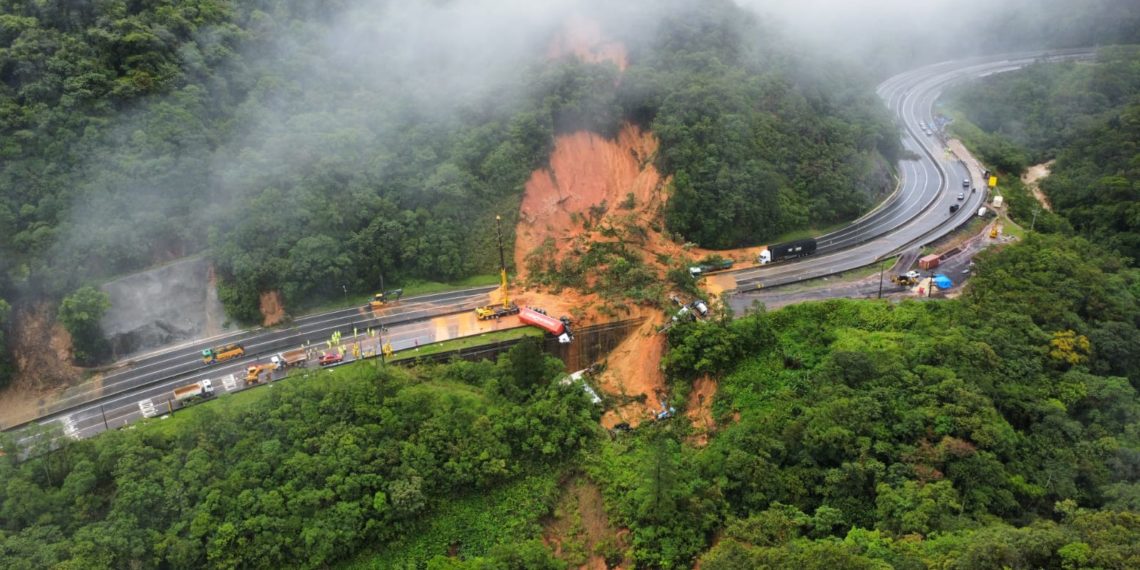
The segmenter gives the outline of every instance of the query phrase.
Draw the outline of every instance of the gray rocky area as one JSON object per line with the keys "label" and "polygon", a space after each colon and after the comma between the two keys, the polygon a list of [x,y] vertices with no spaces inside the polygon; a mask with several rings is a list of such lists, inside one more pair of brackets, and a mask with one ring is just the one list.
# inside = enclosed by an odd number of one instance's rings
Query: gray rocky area
{"label": "gray rocky area", "polygon": [[234,329],[227,322],[212,279],[212,269],[207,259],[199,256],[180,260],[157,268],[127,276],[105,284],[101,288],[109,295],[112,306],[102,320],[101,325],[111,345],[114,360],[173,344],[216,335]]}

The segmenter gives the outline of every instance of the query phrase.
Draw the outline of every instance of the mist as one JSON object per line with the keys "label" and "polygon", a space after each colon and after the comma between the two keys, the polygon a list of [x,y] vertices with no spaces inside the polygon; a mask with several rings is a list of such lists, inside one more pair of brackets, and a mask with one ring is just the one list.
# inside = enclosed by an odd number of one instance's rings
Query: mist
{"label": "mist", "polygon": [[[454,167],[465,151],[421,142],[462,129],[472,116],[503,131],[517,108],[535,96],[533,80],[549,59],[551,41],[575,16],[596,23],[604,36],[628,43],[633,59],[653,39],[660,21],[703,6],[695,0],[605,2],[598,0],[356,1],[279,7],[269,12],[243,7],[238,30],[228,25],[205,26],[177,50],[186,80],[164,95],[136,99],[107,119],[97,137],[84,138],[80,152],[88,158],[70,174],[76,185],[44,260],[30,261],[41,280],[24,287],[63,296],[82,282],[120,275],[210,249],[225,254],[230,272],[256,265],[255,251],[273,251],[283,261],[260,271],[259,286],[273,283],[275,274],[304,274],[312,264],[294,242],[302,235],[310,252],[327,252],[332,266],[316,277],[332,290],[367,288],[379,272],[397,262],[378,253],[377,267],[355,276],[338,249],[367,246],[337,241],[330,237],[392,217],[391,202],[408,211],[425,207],[433,216],[462,218],[472,180]],[[764,44],[810,59],[838,60],[877,79],[922,63],[994,52],[1137,39],[1138,8],[1123,0],[1084,1],[1076,11],[1063,0],[1018,0],[993,7],[981,0],[949,1],[735,0],[759,15]],[[518,190],[505,183],[475,192],[489,201]],[[459,260],[447,279],[480,262]],[[378,240],[400,238],[391,228],[376,231]],[[456,233],[438,239],[463,242],[473,237]],[[406,181],[419,178],[423,183],[411,189]],[[295,291],[300,296],[322,291]]]}
{"label": "mist", "polygon": [[785,35],[804,49],[869,68],[881,77],[922,64],[977,55],[1044,48],[1060,48],[1140,42],[1140,4],[1132,0],[1004,0],[997,2],[986,0],[808,0],[735,0],[740,4],[771,20]]}

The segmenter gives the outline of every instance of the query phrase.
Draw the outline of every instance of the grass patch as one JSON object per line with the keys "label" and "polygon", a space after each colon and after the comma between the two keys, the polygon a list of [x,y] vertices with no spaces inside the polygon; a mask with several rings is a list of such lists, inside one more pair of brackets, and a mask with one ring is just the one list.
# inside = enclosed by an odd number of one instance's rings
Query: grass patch
{"label": "grass patch", "polygon": [[551,511],[559,495],[558,473],[551,472],[528,476],[500,487],[484,495],[465,497],[440,503],[434,511],[408,532],[403,539],[392,544],[382,552],[366,552],[338,566],[343,570],[353,570],[407,568],[422,568],[435,556],[447,556],[452,547],[459,558],[469,558],[484,555],[495,544],[511,544],[539,538],[542,530],[541,519]]}
{"label": "grass patch", "polygon": [[782,234],[770,241],[770,244],[774,244],[820,236],[835,231],[839,230],[849,225],[852,220],[848,220],[819,228],[811,228],[792,231]]}
{"label": "grass patch", "polygon": [[396,352],[394,356],[393,361],[430,355],[447,352],[526,337],[542,337],[544,332],[533,327],[525,326],[504,330],[486,333],[424,345],[417,348],[405,349]]}
{"label": "grass patch", "polygon": [[[402,288],[404,298],[499,284],[499,278],[498,274],[474,275],[452,283],[444,283],[431,281],[413,280],[407,282],[402,285],[386,284],[389,290]],[[380,292],[379,285],[374,292],[354,294],[302,309],[295,317],[300,317],[350,307],[362,306],[368,303],[376,293]]]}
{"label": "grass patch", "polygon": [[[874,275],[878,275],[880,271],[880,263],[875,263],[828,276],[770,288],[777,289],[782,292],[794,292],[815,289],[824,284],[833,285],[858,281]],[[898,260],[897,256],[885,260],[884,284],[888,282],[889,276],[893,271],[892,269]]]}

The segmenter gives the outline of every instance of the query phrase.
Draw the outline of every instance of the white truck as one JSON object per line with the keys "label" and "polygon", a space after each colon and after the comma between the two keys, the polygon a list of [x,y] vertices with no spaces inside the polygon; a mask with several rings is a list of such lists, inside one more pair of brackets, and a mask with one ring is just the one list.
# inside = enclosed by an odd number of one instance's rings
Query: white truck
{"label": "white truck", "polygon": [[173,399],[183,407],[211,397],[214,395],[214,388],[210,380],[206,379],[195,383],[178,387],[173,390]]}
{"label": "white truck", "polygon": [[276,369],[282,369],[288,367],[304,366],[307,360],[307,352],[304,348],[276,354],[270,358]]}

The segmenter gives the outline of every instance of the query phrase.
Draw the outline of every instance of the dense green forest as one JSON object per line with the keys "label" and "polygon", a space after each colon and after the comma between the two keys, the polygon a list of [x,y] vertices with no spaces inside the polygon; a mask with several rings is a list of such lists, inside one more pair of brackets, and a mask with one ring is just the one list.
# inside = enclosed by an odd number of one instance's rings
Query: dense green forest
{"label": "dense green forest", "polygon": [[408,372],[365,364],[246,393],[242,407],[208,402],[181,416],[79,442],[22,463],[0,457],[0,554],[11,568],[222,567],[285,565],[317,567],[348,559],[352,568],[567,568],[537,541],[566,473],[583,472],[599,485],[614,525],[629,527],[625,553],[640,568],[687,568],[700,557],[703,568],[799,567],[824,568],[1133,568],[1140,564],[1140,330],[1140,273],[1117,256],[1079,238],[1030,234],[1024,243],[977,256],[976,274],[961,300],[938,302],[829,301],[674,327],[665,363],[674,402],[683,402],[693,379],[707,374],[720,380],[713,408],[714,434],[707,446],[696,446],[685,415],[606,438],[596,426],[598,411],[577,387],[552,382],[561,366],[527,343],[493,363],[460,363]]}
{"label": "dense green forest", "polygon": [[[290,308],[376,287],[382,274],[390,284],[411,278],[454,280],[493,267],[492,215],[513,221],[524,182],[532,170],[544,164],[556,134],[584,128],[611,135],[625,119],[656,129],[662,140],[658,164],[677,181],[667,224],[680,238],[718,247],[762,242],[786,231],[853,217],[866,207],[871,196],[889,187],[888,168],[898,145],[892,128],[866,80],[817,61],[798,58],[752,16],[729,1],[638,4],[626,21],[611,16],[600,3],[583,2],[578,8],[601,22],[608,38],[627,44],[632,65],[620,79],[614,65],[545,60],[548,43],[565,22],[556,10],[503,54],[465,58],[466,43],[402,30],[418,19],[458,23],[481,9],[462,3],[413,3],[408,13],[385,12],[386,3],[234,2],[223,0],[132,2],[123,0],[84,4],[5,2],[0,37],[0,137],[0,234],[13,237],[0,244],[0,295],[11,300],[44,296],[57,299],[86,284],[209,248],[221,279],[221,297],[231,315],[243,321],[257,321],[259,293],[279,289]],[[652,34],[628,25],[636,17]]]}
{"label": "dense green forest", "polygon": [[0,553],[5,569],[82,568],[325,567],[365,547],[380,550],[415,539],[425,529],[419,522],[457,502],[488,494],[513,503],[519,523],[507,512],[481,529],[473,525],[479,509],[466,510],[445,539],[463,542],[462,556],[529,557],[527,545],[504,548],[546,510],[556,475],[596,439],[598,411],[580,387],[552,382],[562,364],[543,355],[536,341],[519,346],[496,363],[458,364],[410,373],[396,368],[361,365],[299,378],[239,396],[243,401],[209,403],[140,427],[70,444],[17,465],[15,452],[0,458]]}
{"label": "dense green forest", "polygon": [[643,567],[684,568],[708,546],[711,536],[721,537],[715,549],[705,555],[701,568],[795,567],[824,568],[933,568],[1130,568],[1140,562],[1140,436],[1138,432],[1140,373],[1140,272],[1084,240],[1031,235],[1025,243],[976,257],[976,273],[961,301],[887,303],[843,300],[799,305],[723,323],[703,322],[672,329],[665,363],[679,401],[693,378],[707,374],[721,379],[713,408],[719,431],[704,450],[684,444],[685,427],[677,423],[616,444],[591,469],[596,479],[607,482],[607,504],[632,531],[634,552]]}
{"label": "dense green forest", "polygon": [[899,153],[899,135],[868,78],[827,63],[795,56],[782,37],[762,25],[755,17],[732,5],[703,3],[695,13],[687,11],[666,18],[656,39],[633,50],[633,63],[620,95],[629,116],[645,120],[661,141],[657,165],[675,180],[666,215],[666,226],[687,240],[713,249],[765,243],[788,231],[826,225],[857,217],[879,196],[894,188],[889,172]]}
{"label": "dense green forest", "polygon": [[[968,122],[954,128],[981,158],[1012,178],[1022,173],[1028,165],[1056,159],[1050,174],[1041,185],[1059,217],[1044,213],[1040,229],[1078,233],[1089,239],[1112,246],[1133,259],[1140,259],[1140,142],[1140,48],[1129,46],[1100,49],[1095,62],[1037,64],[1021,71],[1001,74],[959,87],[949,95],[950,104],[961,111]],[[1011,196],[1014,216],[1027,222],[1036,204],[1021,192],[1018,182],[1009,182],[1019,195]]]}

